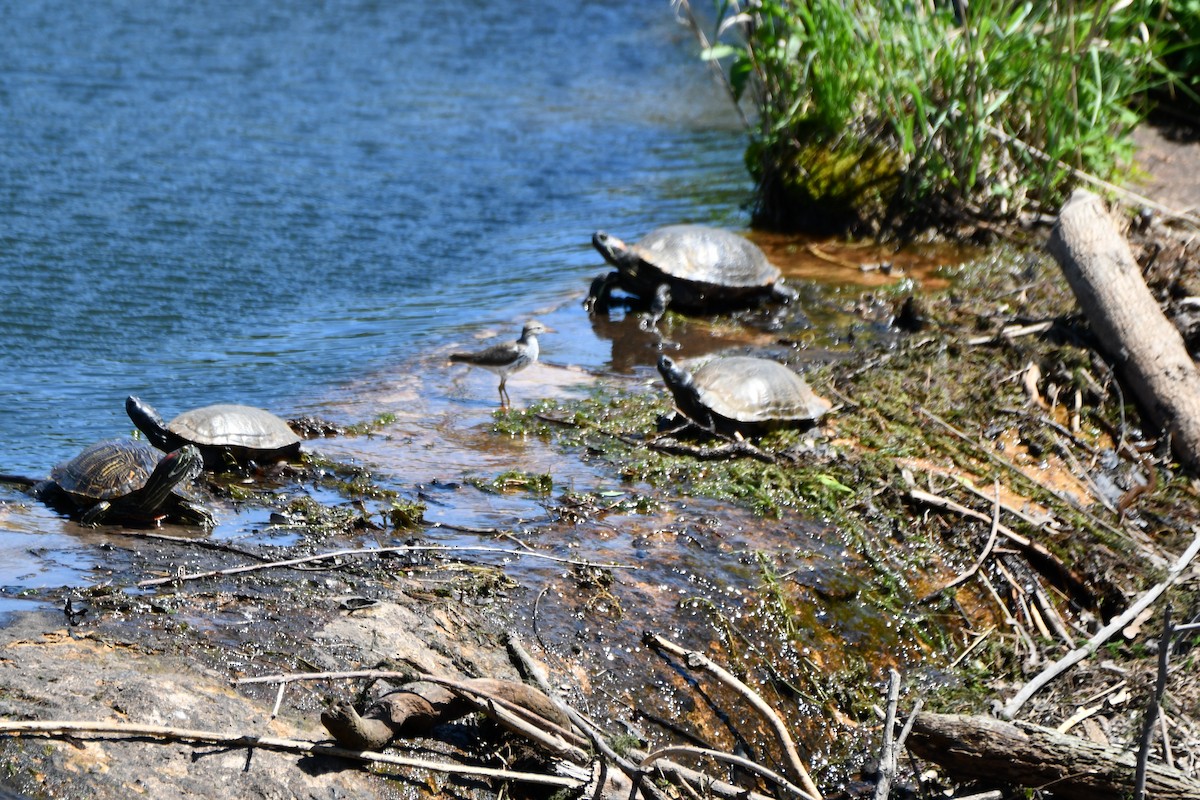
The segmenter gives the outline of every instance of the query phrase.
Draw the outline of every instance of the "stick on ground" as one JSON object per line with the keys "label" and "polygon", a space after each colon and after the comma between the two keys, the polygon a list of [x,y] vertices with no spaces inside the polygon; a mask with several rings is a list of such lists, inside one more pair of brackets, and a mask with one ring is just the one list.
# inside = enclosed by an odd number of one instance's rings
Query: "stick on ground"
{"label": "stick on ground", "polygon": [[1072,651],[1033,678],[1002,708],[1001,715],[1006,719],[1013,719],[1022,706],[1036,693],[1055,678],[1092,654],[1161,596],[1178,578],[1200,551],[1200,527],[1194,539],[1187,549],[1171,567],[1166,579],[1146,592],[1122,614],[1115,618],[1082,646]]}

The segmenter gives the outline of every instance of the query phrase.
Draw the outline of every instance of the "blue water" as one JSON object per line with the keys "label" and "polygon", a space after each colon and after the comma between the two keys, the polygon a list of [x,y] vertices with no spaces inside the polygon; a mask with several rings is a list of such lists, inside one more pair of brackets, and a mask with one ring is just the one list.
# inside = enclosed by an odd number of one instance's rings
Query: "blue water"
{"label": "blue water", "polygon": [[[456,0],[445,2],[171,2],[22,0],[0,4],[0,337],[0,471],[39,475],[92,441],[131,430],[121,405],[126,394],[139,393],[168,413],[211,402],[243,401],[293,416],[317,405],[333,388],[489,325],[516,331],[526,314],[583,290],[601,263],[588,242],[597,226],[632,237],[660,224],[689,220],[744,227],[747,190],[739,122],[667,2]],[[601,342],[573,341],[562,349],[585,366],[605,368],[609,349]]]}

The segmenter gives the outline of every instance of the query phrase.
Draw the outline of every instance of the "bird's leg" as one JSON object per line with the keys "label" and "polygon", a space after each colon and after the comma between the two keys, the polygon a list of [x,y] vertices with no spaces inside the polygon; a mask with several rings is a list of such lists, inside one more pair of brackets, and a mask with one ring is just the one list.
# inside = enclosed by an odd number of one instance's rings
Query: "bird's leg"
{"label": "bird's leg", "polygon": [[502,377],[500,381],[499,388],[501,410],[507,410],[509,405],[509,397],[506,391],[505,383],[506,383],[505,377]]}

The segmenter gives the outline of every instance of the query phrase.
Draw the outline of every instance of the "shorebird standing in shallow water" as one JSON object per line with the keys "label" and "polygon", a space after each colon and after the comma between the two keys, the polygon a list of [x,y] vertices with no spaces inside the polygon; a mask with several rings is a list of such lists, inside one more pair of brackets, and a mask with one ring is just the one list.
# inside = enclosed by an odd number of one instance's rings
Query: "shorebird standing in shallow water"
{"label": "shorebird standing in shallow water", "polygon": [[451,362],[468,364],[486,369],[498,375],[500,379],[499,392],[502,409],[508,409],[510,398],[506,389],[506,380],[508,376],[523,369],[537,361],[539,354],[538,335],[554,331],[535,320],[530,320],[524,326],[520,338],[516,341],[499,344],[480,351],[468,353],[454,353],[449,356]]}

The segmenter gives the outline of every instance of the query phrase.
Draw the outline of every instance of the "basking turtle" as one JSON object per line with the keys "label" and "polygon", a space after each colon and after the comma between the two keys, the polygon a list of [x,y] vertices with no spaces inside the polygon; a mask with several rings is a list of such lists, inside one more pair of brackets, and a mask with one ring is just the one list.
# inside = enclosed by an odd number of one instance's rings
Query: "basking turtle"
{"label": "basking turtle", "polygon": [[280,418],[262,409],[243,405],[219,404],[187,411],[166,424],[152,407],[133,395],[126,399],[126,410],[129,417],[155,447],[169,452],[189,444],[199,447],[206,468],[216,470],[227,469],[232,462],[242,466],[250,462],[269,463],[298,458],[301,438]]}
{"label": "basking turtle", "polygon": [[32,494],[44,503],[77,519],[85,525],[118,524],[154,527],[163,520],[211,527],[214,523],[212,514],[179,493],[179,486],[199,474],[202,469],[201,453],[195,447],[187,446],[165,455],[144,442],[128,439],[111,439],[91,445],[75,457],[54,467],[48,480],[38,481],[18,476],[0,476],[0,480],[29,486]]}
{"label": "basking turtle", "polygon": [[768,300],[791,302],[797,294],[785,285],[779,269],[770,263],[758,247],[743,237],[726,230],[695,225],[674,225],[656,229],[632,245],[600,230],[593,235],[593,245],[617,271],[596,277],[584,305],[590,311],[605,311],[614,286],[645,300],[653,298],[661,285],[669,286],[670,307],[688,311],[699,311],[754,306]]}
{"label": "basking turtle", "polygon": [[658,359],[658,369],[683,415],[705,429],[725,434],[757,435],[778,427],[808,427],[816,423],[832,406],[828,401],[816,395],[799,375],[780,363],[764,358],[738,356],[717,358],[706,362],[691,372],[664,355]]}

